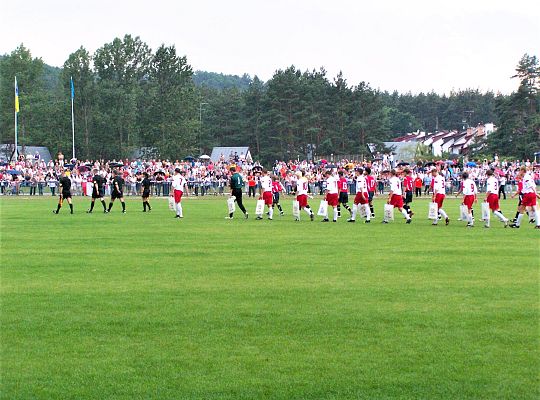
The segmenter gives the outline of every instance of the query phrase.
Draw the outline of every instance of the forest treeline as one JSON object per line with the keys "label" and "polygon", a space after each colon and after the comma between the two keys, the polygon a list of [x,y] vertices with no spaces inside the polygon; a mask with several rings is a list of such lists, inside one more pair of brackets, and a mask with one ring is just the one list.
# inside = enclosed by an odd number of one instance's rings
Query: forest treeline
{"label": "forest treeline", "polygon": [[19,120],[19,145],[45,145],[53,152],[71,153],[71,125],[70,76],[75,86],[74,106],[78,158],[130,158],[139,148],[154,156],[175,159],[210,151],[213,146],[249,146],[254,158],[266,161],[277,159],[304,158],[309,154],[367,154],[367,143],[379,143],[408,132],[462,129],[466,125],[494,122],[499,129],[477,150],[486,154],[494,152],[510,157],[527,158],[540,149],[540,115],[539,64],[536,56],[524,55],[510,75],[516,77],[516,91],[508,96],[471,89],[461,90],[442,95],[434,92],[416,94],[381,91],[366,82],[348,82],[342,73],[330,78],[323,68],[303,72],[294,66],[280,69],[266,82],[248,75],[234,76],[193,70],[186,56],[180,55],[174,46],[162,45],[153,51],[140,37],[126,35],[106,43],[92,54],[82,46],[70,54],[62,68],[51,67],[22,45],[0,59],[1,143],[13,143],[14,131],[13,123],[14,77],[18,80],[20,105]]}

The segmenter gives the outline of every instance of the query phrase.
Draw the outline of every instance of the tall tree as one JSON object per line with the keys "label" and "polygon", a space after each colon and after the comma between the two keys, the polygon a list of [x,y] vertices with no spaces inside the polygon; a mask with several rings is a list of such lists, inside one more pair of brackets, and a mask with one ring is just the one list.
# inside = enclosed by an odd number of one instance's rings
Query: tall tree
{"label": "tall tree", "polygon": [[519,62],[516,68],[516,74],[512,77],[520,80],[518,90],[508,97],[497,97],[497,110],[500,122],[498,129],[489,139],[489,148],[494,152],[507,156],[514,156],[520,158],[532,158],[535,151],[539,151],[540,147],[540,67],[537,57],[525,54]]}
{"label": "tall tree", "polygon": [[99,112],[96,119],[96,123],[102,136],[99,141],[101,146],[98,152],[102,157],[128,156],[138,142],[137,108],[138,98],[142,94],[140,85],[141,81],[146,78],[152,58],[151,51],[146,43],[142,42],[138,36],[134,38],[130,35],[125,35],[123,39],[116,38],[111,42],[96,50],[93,58],[98,80],[98,88],[99,94],[97,104]]}

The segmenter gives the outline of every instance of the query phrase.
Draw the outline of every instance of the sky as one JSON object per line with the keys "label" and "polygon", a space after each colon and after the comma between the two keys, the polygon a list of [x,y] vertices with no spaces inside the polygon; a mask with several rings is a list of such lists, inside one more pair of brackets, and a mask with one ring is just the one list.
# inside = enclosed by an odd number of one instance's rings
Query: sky
{"label": "sky", "polygon": [[445,1],[431,0],[387,1],[337,0],[330,1],[310,0],[198,0],[194,1],[152,0],[85,0],[12,0],[4,2],[0,9],[0,54],[11,53],[21,42],[37,57],[50,65],[61,66],[70,54],[82,46],[91,52],[118,37],[128,34],[139,37],[153,49],[163,44],[176,46],[177,53],[186,56],[193,69],[240,75],[246,73],[264,80],[270,79],[275,71],[293,65],[304,71],[324,67],[331,81],[341,70],[351,87],[363,81],[382,90],[419,93],[433,90],[440,93],[469,88],[509,93],[517,88],[518,81],[510,79],[519,60],[526,53],[540,57],[540,0],[457,0]]}

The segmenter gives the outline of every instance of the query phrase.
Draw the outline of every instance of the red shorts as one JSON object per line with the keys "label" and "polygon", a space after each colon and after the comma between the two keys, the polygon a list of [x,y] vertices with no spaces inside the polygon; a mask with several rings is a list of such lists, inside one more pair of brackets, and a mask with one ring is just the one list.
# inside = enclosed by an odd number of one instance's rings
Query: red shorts
{"label": "red shorts", "polygon": [[471,210],[472,209],[475,198],[475,196],[473,195],[465,195],[463,200],[463,204],[466,205],[469,210]]}
{"label": "red shorts", "polygon": [[338,204],[338,195],[337,193],[333,193],[333,194],[328,193],[327,195],[326,193],[326,201],[327,201],[329,206],[336,207]]}
{"label": "red shorts", "polygon": [[393,194],[390,200],[390,205],[393,205],[395,209],[396,208],[403,208],[403,197],[400,195]]}
{"label": "red shorts", "polygon": [[445,197],[445,194],[443,194],[439,193],[435,195],[435,201],[433,202],[437,203],[438,209],[440,209],[442,208]]}
{"label": "red shorts", "polygon": [[487,202],[489,205],[490,210],[494,211],[498,211],[500,207],[499,204],[499,199],[497,194],[491,193],[490,193],[487,198]]}
{"label": "red shorts", "polygon": [[270,206],[273,204],[273,196],[272,192],[268,191],[264,191],[266,192],[263,192],[263,198],[265,205]]}
{"label": "red shorts", "polygon": [[180,203],[183,193],[182,191],[174,189],[174,197],[175,203]]}
{"label": "red shorts", "polygon": [[536,196],[534,192],[530,192],[532,193],[524,193],[523,196],[521,205],[524,206],[536,206],[537,202],[536,200]]}
{"label": "red shorts", "polygon": [[305,207],[308,205],[308,199],[307,195],[303,194],[305,195],[298,195],[297,198],[296,198],[299,203],[300,210],[301,209]]}
{"label": "red shorts", "polygon": [[368,193],[364,193],[361,192],[357,193],[354,199],[354,204],[368,204],[369,200],[368,197]]}

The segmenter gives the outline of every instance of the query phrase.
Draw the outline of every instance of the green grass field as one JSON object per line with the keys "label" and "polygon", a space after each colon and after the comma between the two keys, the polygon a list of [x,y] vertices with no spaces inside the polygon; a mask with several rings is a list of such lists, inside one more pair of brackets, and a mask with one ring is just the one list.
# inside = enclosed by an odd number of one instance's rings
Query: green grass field
{"label": "green grass field", "polygon": [[[377,219],[370,225],[358,224],[309,222],[304,212],[301,223],[292,221],[290,200],[283,200],[287,216],[268,221],[225,220],[225,199],[185,199],[183,220],[175,220],[165,201],[152,200],[154,211],[143,214],[138,200],[128,200],[128,213],[122,216],[119,203],[105,216],[98,203],[95,214],[85,215],[89,200],[75,198],[75,216],[63,208],[60,215],[52,215],[55,198],[1,198],[1,397],[7,399],[261,399],[537,399],[539,395],[539,233],[526,223],[520,230],[504,229],[496,219],[488,231],[478,220],[474,230],[457,221],[459,200],[447,200],[445,206],[452,219],[450,226],[432,227],[427,219],[427,199],[412,203],[417,214],[411,226],[399,219],[388,225],[379,224],[383,202],[376,202]],[[504,214],[513,216],[516,200],[503,201]],[[254,201],[247,203],[253,219]]]}

